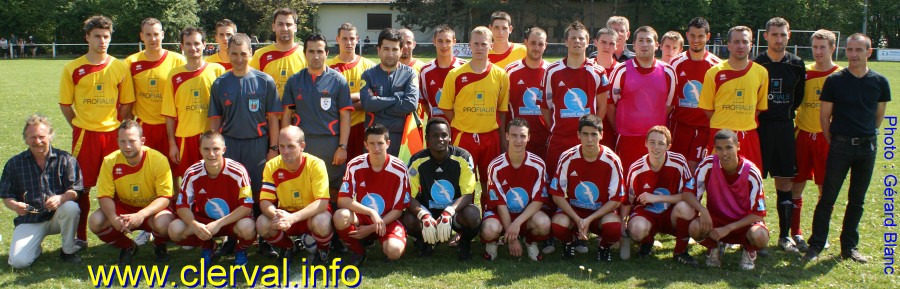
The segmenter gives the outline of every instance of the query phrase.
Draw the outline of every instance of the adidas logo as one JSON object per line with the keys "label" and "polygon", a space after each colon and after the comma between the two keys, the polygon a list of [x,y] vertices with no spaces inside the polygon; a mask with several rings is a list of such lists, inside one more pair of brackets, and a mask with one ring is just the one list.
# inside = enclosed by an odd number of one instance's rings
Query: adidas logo
{"label": "adidas logo", "polygon": [[435,85],[436,84],[434,80],[431,80],[430,85]]}
{"label": "adidas logo", "polygon": [[503,186],[504,184],[504,186],[508,184],[506,180],[504,180],[502,184]]}
{"label": "adidas logo", "polygon": [[522,85],[524,85],[525,84],[523,80],[520,79],[517,84]]}
{"label": "adidas logo", "polygon": [[206,191],[203,189],[201,189],[198,194],[206,194]]}
{"label": "adidas logo", "polygon": [[438,173],[440,173],[445,172],[441,169],[443,168],[438,167],[435,172]]}
{"label": "adidas logo", "polygon": [[644,184],[644,187],[642,188],[646,189],[650,189],[651,188],[648,184]]}
{"label": "adidas logo", "polygon": [[578,176],[577,172],[576,171],[572,171],[572,173],[570,173],[570,176],[574,177]]}
{"label": "adidas logo", "polygon": [[360,185],[360,187],[366,187],[366,184],[364,180]]}
{"label": "adidas logo", "polygon": [[679,76],[683,76],[681,77],[686,76],[686,73],[683,71],[682,71]]}
{"label": "adidas logo", "polygon": [[559,86],[565,86],[564,82],[560,81],[558,85]]}

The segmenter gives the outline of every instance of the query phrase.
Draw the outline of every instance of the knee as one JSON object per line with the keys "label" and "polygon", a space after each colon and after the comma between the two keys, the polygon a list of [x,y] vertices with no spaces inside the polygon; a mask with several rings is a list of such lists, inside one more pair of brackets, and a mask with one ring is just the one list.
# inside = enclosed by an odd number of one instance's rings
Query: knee
{"label": "knee", "polygon": [[333,223],[335,228],[339,230],[344,229],[350,226],[351,222],[352,212],[346,209],[339,209],[334,213],[333,218]]}
{"label": "knee", "polygon": [[768,245],[769,237],[769,232],[765,228],[758,226],[754,226],[748,233],[748,239],[752,245],[758,248],[763,248]]}
{"label": "knee", "polygon": [[26,268],[32,265],[37,256],[25,256],[25,254],[16,254],[14,255],[10,255],[8,263],[12,268],[17,269],[21,269]]}
{"label": "knee", "polygon": [[254,223],[253,223],[252,219],[246,218],[239,220],[236,224],[234,228],[235,232],[234,233],[241,239],[248,240],[253,239],[256,234]]}
{"label": "knee", "polygon": [[167,233],[171,240],[177,242],[182,240],[187,236],[182,236],[186,228],[186,224],[182,220],[179,219],[172,221],[169,225],[167,229]]}
{"label": "knee", "polygon": [[633,219],[628,223],[628,229],[629,233],[634,240],[641,240],[649,234],[650,229],[650,225],[648,221],[642,217],[637,217]]}
{"label": "knee", "polygon": [[330,234],[332,226],[331,222],[333,217],[327,212],[323,212],[313,217],[314,218],[311,220],[313,232],[321,236]]}
{"label": "knee", "polygon": [[699,220],[695,220],[690,223],[689,230],[689,235],[694,239],[698,241],[706,238],[709,232],[702,229]]}
{"label": "knee", "polygon": [[271,220],[267,217],[265,215],[261,215],[257,218],[256,223],[256,229],[260,236],[265,238],[267,237],[271,237]]}
{"label": "knee", "polygon": [[692,219],[695,214],[694,210],[690,205],[683,201],[676,203],[673,209],[674,210],[673,212],[677,218],[688,219]]}
{"label": "knee", "polygon": [[67,201],[58,207],[55,214],[58,214],[62,218],[78,218],[81,211],[76,202],[71,201]]}
{"label": "knee", "polygon": [[531,232],[537,235],[545,235],[549,233],[550,229],[550,225],[551,223],[549,217],[545,213],[538,211],[540,212],[535,213],[529,221],[531,226]]}
{"label": "knee", "polygon": [[461,214],[458,219],[461,224],[466,227],[473,228],[477,228],[481,223],[481,214],[479,208],[475,205],[468,205],[462,210]]}
{"label": "knee", "polygon": [[571,224],[571,220],[566,216],[562,214],[557,215],[553,216],[552,221],[552,225],[554,224],[560,226],[568,228]]}
{"label": "knee", "polygon": [[403,226],[409,231],[422,231],[420,220],[416,219],[418,218],[408,211],[404,211],[401,216],[400,220]]}
{"label": "knee", "polygon": [[499,235],[502,230],[502,226],[497,220],[493,219],[488,219],[483,222],[482,226],[482,234],[485,239],[494,239]]}
{"label": "knee", "polygon": [[88,220],[88,225],[90,229],[93,233],[97,233],[104,229],[105,229],[106,217],[99,209],[91,214]]}
{"label": "knee", "polygon": [[394,239],[388,239],[383,246],[384,250],[384,254],[391,260],[395,260],[399,259],[402,255],[404,250],[405,245],[402,241]]}
{"label": "knee", "polygon": [[152,228],[156,233],[164,236],[168,236],[168,231],[167,229],[172,222],[173,222],[174,218],[172,214],[157,214],[153,221],[154,227]]}

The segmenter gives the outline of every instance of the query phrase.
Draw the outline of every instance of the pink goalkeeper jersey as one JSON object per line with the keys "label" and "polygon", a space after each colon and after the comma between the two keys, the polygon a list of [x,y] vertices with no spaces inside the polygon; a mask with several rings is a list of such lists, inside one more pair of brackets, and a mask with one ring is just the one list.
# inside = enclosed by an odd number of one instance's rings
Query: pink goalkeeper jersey
{"label": "pink goalkeeper jersey", "polygon": [[658,125],[665,125],[667,116],[666,107],[670,104],[673,97],[676,81],[674,70],[666,64],[655,60],[652,68],[640,68],[634,58],[616,66],[613,71],[611,100],[616,106],[615,124],[617,133],[624,136],[644,136],[651,127]]}

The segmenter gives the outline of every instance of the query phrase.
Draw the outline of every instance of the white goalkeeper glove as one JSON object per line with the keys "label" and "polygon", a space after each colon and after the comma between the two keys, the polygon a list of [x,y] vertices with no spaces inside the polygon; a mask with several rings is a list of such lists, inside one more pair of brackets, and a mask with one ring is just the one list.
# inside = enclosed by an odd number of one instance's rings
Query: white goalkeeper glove
{"label": "white goalkeeper glove", "polygon": [[452,207],[447,207],[442,213],[439,221],[437,227],[437,236],[438,242],[444,242],[449,240],[451,236],[452,232],[452,218],[455,214],[455,209]]}
{"label": "white goalkeeper glove", "polygon": [[428,210],[421,209],[417,216],[422,222],[422,234],[424,242],[430,244],[437,244],[437,221],[433,218]]}

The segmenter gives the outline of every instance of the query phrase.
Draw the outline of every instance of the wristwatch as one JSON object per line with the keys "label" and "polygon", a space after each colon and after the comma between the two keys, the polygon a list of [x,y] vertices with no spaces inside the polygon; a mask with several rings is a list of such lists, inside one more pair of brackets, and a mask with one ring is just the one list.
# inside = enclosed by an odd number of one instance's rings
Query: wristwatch
{"label": "wristwatch", "polygon": [[347,145],[345,144],[339,144],[338,147],[339,148],[346,150],[347,150]]}
{"label": "wristwatch", "polygon": [[269,147],[270,150],[278,152],[279,150],[278,146],[276,145],[277,146],[273,146]]}

